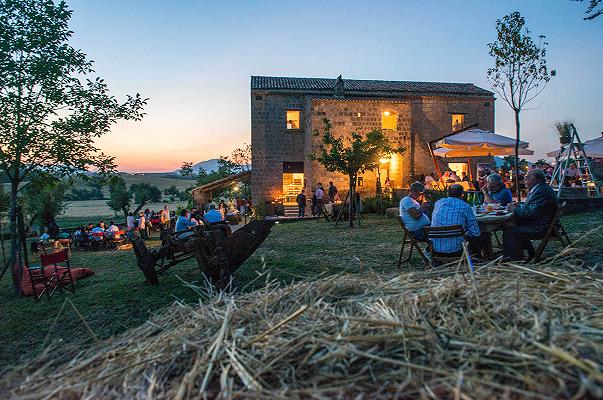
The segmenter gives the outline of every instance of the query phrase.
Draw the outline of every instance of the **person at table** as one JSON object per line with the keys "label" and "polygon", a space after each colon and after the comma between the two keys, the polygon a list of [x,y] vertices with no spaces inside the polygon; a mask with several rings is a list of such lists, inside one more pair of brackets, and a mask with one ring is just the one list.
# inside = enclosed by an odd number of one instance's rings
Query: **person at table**
{"label": "person at table", "polygon": [[463,171],[462,174],[461,181],[466,182],[470,182],[469,178],[466,172]]}
{"label": "person at table", "polygon": [[296,198],[296,202],[298,206],[298,217],[304,217],[305,215],[306,201],[307,201],[304,188],[303,188],[299,194],[298,194]]}
{"label": "person at table", "polygon": [[209,203],[209,209],[204,215],[205,220],[210,223],[220,222],[224,220],[221,213],[220,212],[216,210],[216,208],[215,204],[211,203],[210,205]]}
{"label": "person at table", "polygon": [[105,230],[101,227],[100,222],[97,226],[90,230],[91,239],[95,241],[100,241],[104,239],[104,234]]}
{"label": "person at table", "polygon": [[484,203],[489,204],[499,204],[503,207],[512,202],[512,194],[510,190],[503,184],[503,181],[500,175],[496,173],[492,173],[487,177],[486,184],[482,189],[484,196]]}
{"label": "person at table", "polygon": [[185,209],[180,210],[180,215],[176,221],[175,228],[175,232],[179,232],[188,230],[189,228],[197,225],[197,223],[192,223],[191,220],[188,215],[188,211]]}
{"label": "person at table", "polygon": [[456,171],[452,171],[450,175],[450,179],[455,182],[460,182],[461,180],[461,178],[457,175]]}
{"label": "person at table", "polygon": [[579,184],[580,173],[575,163],[573,163],[566,169],[565,176],[565,181],[564,185],[567,186],[571,186],[571,182],[578,184]]}
{"label": "person at table", "polygon": [[556,195],[552,188],[546,184],[546,178],[544,172],[539,169],[529,171],[525,177],[525,181],[526,187],[529,191],[525,203],[519,205],[515,202],[508,205],[507,209],[514,214],[515,226],[503,229],[503,255],[505,259],[510,260],[519,261],[524,259],[524,250],[527,250],[530,259],[534,254],[534,249],[531,243],[532,239],[540,238],[544,236],[554,217],[558,206],[558,200]]}
{"label": "person at table", "polygon": [[426,240],[426,235],[422,227],[429,226],[431,221],[426,214],[429,209],[429,203],[427,202],[419,203],[425,192],[425,186],[419,182],[414,182],[410,187],[409,193],[399,202],[399,215],[406,228],[413,236],[416,240]]}
{"label": "person at table", "polygon": [[424,180],[426,188],[430,188],[436,185],[436,180],[433,173],[426,175]]}
{"label": "person at table", "polygon": [[115,225],[114,221],[110,221],[109,227],[105,230],[106,234],[111,235],[109,236],[115,237],[115,234],[120,230],[118,226]]}
{"label": "person at table", "polygon": [[[460,225],[464,228],[465,235],[469,243],[472,253],[477,253],[480,247],[480,229],[476,218],[470,205],[462,200],[464,189],[460,184],[454,184],[449,186],[448,191],[448,198],[442,198],[435,203],[432,218],[431,226],[435,227],[456,225]],[[456,237],[454,238],[436,238],[432,239],[432,245],[435,254],[448,255],[454,256],[462,253],[462,237]]]}

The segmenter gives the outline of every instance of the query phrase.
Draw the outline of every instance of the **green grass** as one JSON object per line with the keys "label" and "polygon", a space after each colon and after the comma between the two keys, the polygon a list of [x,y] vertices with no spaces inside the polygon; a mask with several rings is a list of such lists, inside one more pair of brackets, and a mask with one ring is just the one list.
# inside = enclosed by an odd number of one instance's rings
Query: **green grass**
{"label": "green grass", "polygon": [[[323,275],[345,271],[354,272],[369,268],[379,272],[394,271],[400,248],[401,232],[396,220],[375,216],[366,216],[361,227],[350,230],[343,224],[337,228],[325,222],[308,221],[275,225],[269,238],[235,274],[236,285],[246,291],[261,287],[268,278],[287,283],[305,279],[315,279]],[[200,301],[198,294],[182,282],[200,283],[202,279],[195,262],[191,261],[179,265],[160,275],[160,285],[156,287],[145,285],[132,251],[103,251],[99,252],[73,252],[72,265],[92,268],[97,274],[76,283],[77,291],[69,295],[98,337],[106,338],[145,322],[151,314],[176,301],[189,302]],[[36,303],[30,298],[17,298],[6,275],[0,285],[0,367],[25,361],[40,352],[55,318],[64,301],[64,296],[59,294],[48,300],[44,298]],[[92,341],[91,336],[72,309],[67,307],[50,333],[51,340],[61,339],[67,343],[86,346]],[[603,224],[603,210],[564,217],[562,222],[570,234],[571,239],[575,240],[592,228]],[[580,245],[589,249],[585,257],[586,264],[590,266],[600,261],[603,254],[603,231],[595,235],[586,236]],[[555,243],[547,248],[545,255],[553,255],[561,248]],[[412,265],[419,268],[422,264],[415,258]]]}

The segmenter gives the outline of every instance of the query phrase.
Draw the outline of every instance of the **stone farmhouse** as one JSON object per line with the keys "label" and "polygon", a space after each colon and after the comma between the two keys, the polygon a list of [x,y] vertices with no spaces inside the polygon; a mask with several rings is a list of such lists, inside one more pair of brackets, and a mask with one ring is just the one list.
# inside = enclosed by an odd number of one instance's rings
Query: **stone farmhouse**
{"label": "stone farmhouse", "polygon": [[[494,93],[469,83],[452,83],[364,80],[315,78],[251,76],[252,197],[255,203],[280,199],[291,204],[301,189],[306,187],[308,197],[319,181],[325,186],[332,180],[344,195],[348,184],[346,177],[341,174],[328,172],[319,163],[309,160],[308,155],[316,151],[322,138],[312,135],[315,129],[322,130],[324,118],[328,118],[332,124],[332,130],[335,135],[347,135],[354,130],[362,133],[381,128],[393,143],[406,147],[405,153],[382,160],[379,170],[368,172],[357,179],[358,191],[364,196],[375,196],[377,177],[383,182],[389,177],[392,190],[406,187],[420,176],[435,172],[434,163],[428,147],[429,142],[446,134],[474,124],[480,129],[494,130]],[[465,159],[442,159],[448,167],[460,173],[471,168]]]}

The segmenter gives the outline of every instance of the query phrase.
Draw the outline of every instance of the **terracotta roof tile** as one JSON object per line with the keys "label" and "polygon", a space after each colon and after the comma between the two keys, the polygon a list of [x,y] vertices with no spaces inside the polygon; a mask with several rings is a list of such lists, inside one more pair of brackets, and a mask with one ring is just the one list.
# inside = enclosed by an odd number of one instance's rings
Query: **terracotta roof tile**
{"label": "terracotta roof tile", "polygon": [[[493,93],[469,83],[427,82],[401,81],[366,80],[343,79],[345,92],[373,93],[380,92],[415,93],[460,94],[487,96],[492,96]],[[251,76],[251,90],[258,90],[291,91],[307,93],[316,93],[333,92],[335,87],[336,79],[322,78],[273,77],[263,76]]]}

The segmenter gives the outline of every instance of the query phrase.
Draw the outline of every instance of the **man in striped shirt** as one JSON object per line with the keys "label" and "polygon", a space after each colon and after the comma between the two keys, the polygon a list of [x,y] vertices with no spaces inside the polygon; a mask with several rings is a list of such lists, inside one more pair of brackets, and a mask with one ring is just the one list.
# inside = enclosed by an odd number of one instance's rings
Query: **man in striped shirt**
{"label": "man in striped shirt", "polygon": [[[463,187],[458,184],[454,184],[448,187],[448,193],[449,197],[438,200],[435,204],[433,213],[431,227],[461,225],[472,247],[479,247],[477,238],[480,236],[480,230],[475,216],[469,204],[462,200],[463,192]],[[441,238],[432,239],[433,250],[437,253],[443,253],[447,255],[459,254],[462,250],[462,237],[456,237],[454,238]]]}

